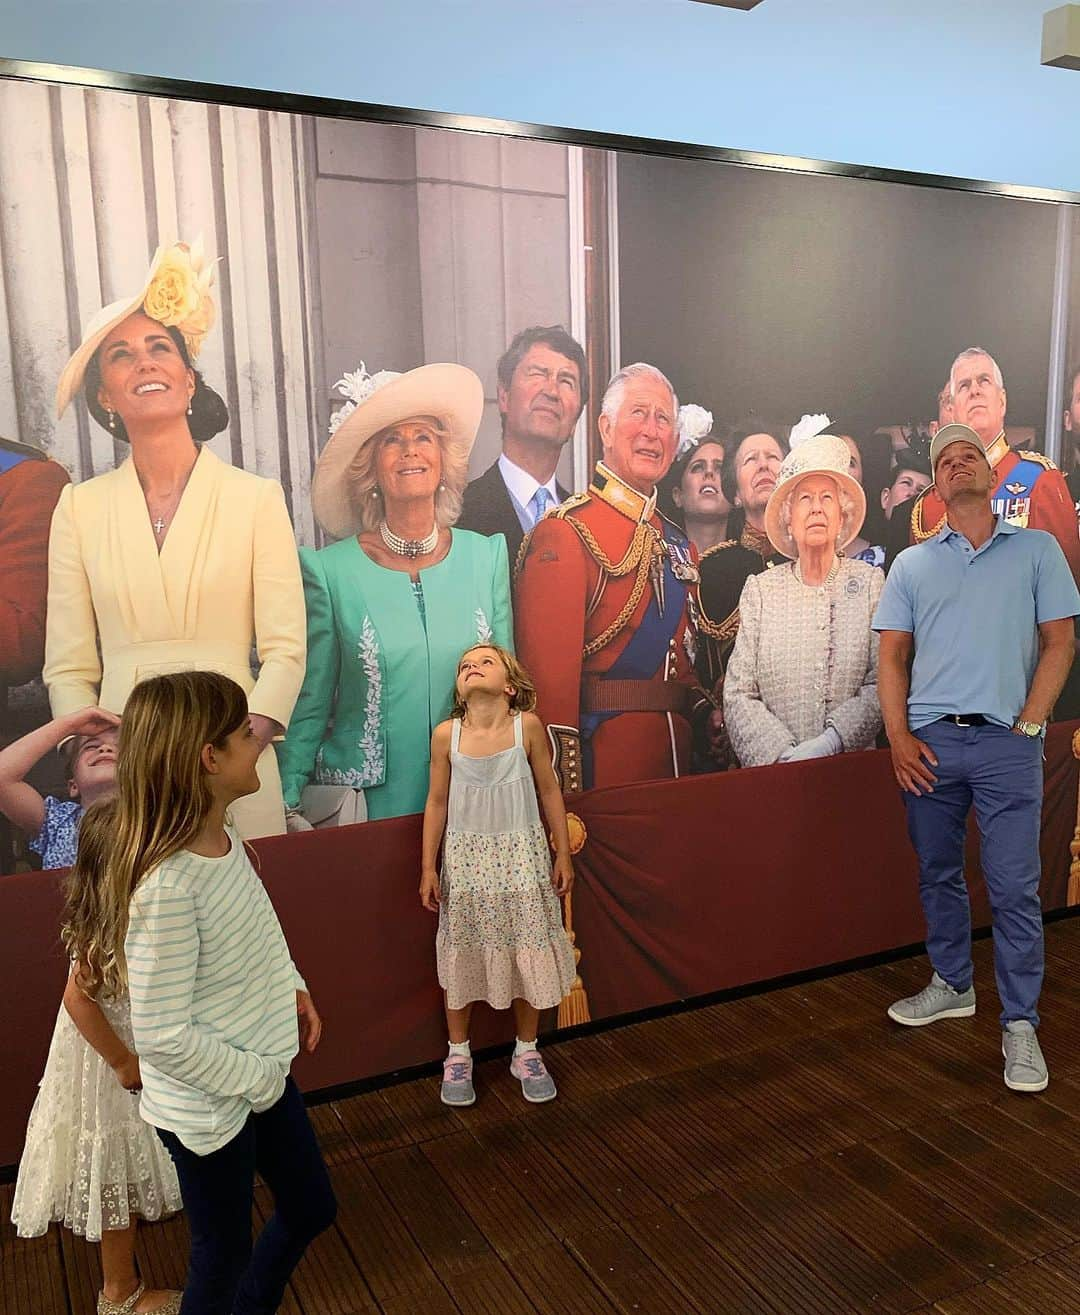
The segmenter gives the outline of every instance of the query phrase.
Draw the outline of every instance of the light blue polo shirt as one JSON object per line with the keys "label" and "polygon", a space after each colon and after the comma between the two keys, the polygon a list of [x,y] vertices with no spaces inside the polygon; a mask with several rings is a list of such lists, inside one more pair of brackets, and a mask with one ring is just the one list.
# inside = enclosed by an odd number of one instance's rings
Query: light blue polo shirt
{"label": "light blue polo shirt", "polygon": [[914,652],[908,703],[909,728],[914,731],[948,714],[978,713],[1009,728],[1023,707],[1038,660],[1038,623],[1080,615],[1080,595],[1058,541],[1050,533],[1016,527],[999,516],[991,538],[977,550],[946,522],[936,536],[899,554],[889,573],[871,625],[875,631],[905,631],[914,635]]}

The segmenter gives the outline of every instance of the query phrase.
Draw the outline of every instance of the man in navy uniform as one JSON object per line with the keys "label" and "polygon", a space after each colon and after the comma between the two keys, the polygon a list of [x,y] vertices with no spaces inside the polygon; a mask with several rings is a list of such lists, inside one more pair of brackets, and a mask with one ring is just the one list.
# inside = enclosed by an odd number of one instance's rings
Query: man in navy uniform
{"label": "man in navy uniform", "polygon": [[502,424],[502,453],[496,462],[467,486],[458,527],[490,536],[501,532],[505,537],[512,571],[524,536],[550,508],[564,501],[570,494],[554,479],[558,462],[588,399],[587,369],[583,348],[560,326],[535,326],[519,332],[497,364],[498,403]]}
{"label": "man in navy uniform", "polygon": [[889,574],[872,625],[880,634],[878,689],[896,777],[906,805],[910,836],[918,858],[932,980],[919,994],[895,1002],[887,1012],[897,1022],[911,1027],[974,1014],[969,903],[963,868],[966,821],[973,804],[981,835],[982,867],[992,912],[995,971],[1000,1000],[1006,1087],[1019,1091],[1041,1091],[1049,1077],[1036,1033],[1044,962],[1039,856],[1045,724],[1073,661],[1073,620],[1080,612],[1080,595],[1059,544],[1050,533],[1019,528],[991,504],[995,476],[981,435],[964,424],[944,425],[931,443],[931,465],[945,514],[935,534],[900,554]]}

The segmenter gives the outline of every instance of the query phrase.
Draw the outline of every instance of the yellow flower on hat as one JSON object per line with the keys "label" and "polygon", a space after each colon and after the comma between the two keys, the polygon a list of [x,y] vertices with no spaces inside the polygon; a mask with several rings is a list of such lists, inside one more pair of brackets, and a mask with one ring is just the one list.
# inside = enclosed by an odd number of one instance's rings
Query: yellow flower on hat
{"label": "yellow flower on hat", "polygon": [[198,356],[203,338],[214,322],[215,308],[209,290],[213,280],[213,265],[205,263],[201,240],[192,245],[177,243],[163,251],[143,300],[143,308],[148,316],[165,326],[178,328],[184,337],[190,356]]}
{"label": "yellow flower on hat", "polygon": [[190,359],[197,358],[206,334],[215,322],[216,309],[210,293],[214,280],[215,262],[206,260],[202,241],[200,237],[191,244],[177,242],[158,247],[145,280],[140,289],[102,308],[85,327],[82,340],[65,365],[58,382],[56,400],[57,416],[62,415],[73,397],[82,386],[88,363],[109,333],[128,316],[140,310],[164,326],[177,329],[183,337]]}

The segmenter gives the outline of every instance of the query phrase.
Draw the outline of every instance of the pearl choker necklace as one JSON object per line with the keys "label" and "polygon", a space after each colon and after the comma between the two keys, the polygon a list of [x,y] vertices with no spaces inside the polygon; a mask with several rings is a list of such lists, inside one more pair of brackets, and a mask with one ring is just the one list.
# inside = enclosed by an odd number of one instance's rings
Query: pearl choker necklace
{"label": "pearl choker necklace", "polygon": [[437,523],[426,538],[418,540],[402,538],[391,531],[385,520],[380,523],[379,531],[383,542],[390,551],[400,556],[412,559],[428,555],[434,551],[437,545],[439,536],[439,528]]}

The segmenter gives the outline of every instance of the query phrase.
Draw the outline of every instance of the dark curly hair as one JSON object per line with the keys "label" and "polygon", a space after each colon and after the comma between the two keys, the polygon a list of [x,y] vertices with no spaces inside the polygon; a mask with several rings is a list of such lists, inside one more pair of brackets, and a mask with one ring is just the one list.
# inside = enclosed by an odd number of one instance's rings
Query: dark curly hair
{"label": "dark curly hair", "polygon": [[[200,372],[194,369],[183,335],[175,326],[163,326],[176,346],[185,366],[194,371],[195,389],[190,402],[191,414],[186,418],[193,440],[197,443],[204,443],[225,429],[229,422],[228,409],[222,397],[205,382]],[[87,408],[97,423],[115,438],[125,442],[130,442],[124,423],[119,414],[114,413],[113,426],[109,422],[109,414],[101,404],[98,395],[101,386],[100,347],[92,356],[85,370],[83,389]]]}
{"label": "dark curly hair", "polygon": [[713,429],[680,456],[676,457],[668,473],[657,484],[658,505],[664,515],[677,524],[683,525],[683,513],[674,502],[673,491],[680,486],[687,468],[697,453],[699,447],[710,443],[720,447],[726,460],[729,427],[721,423],[714,423]]}

